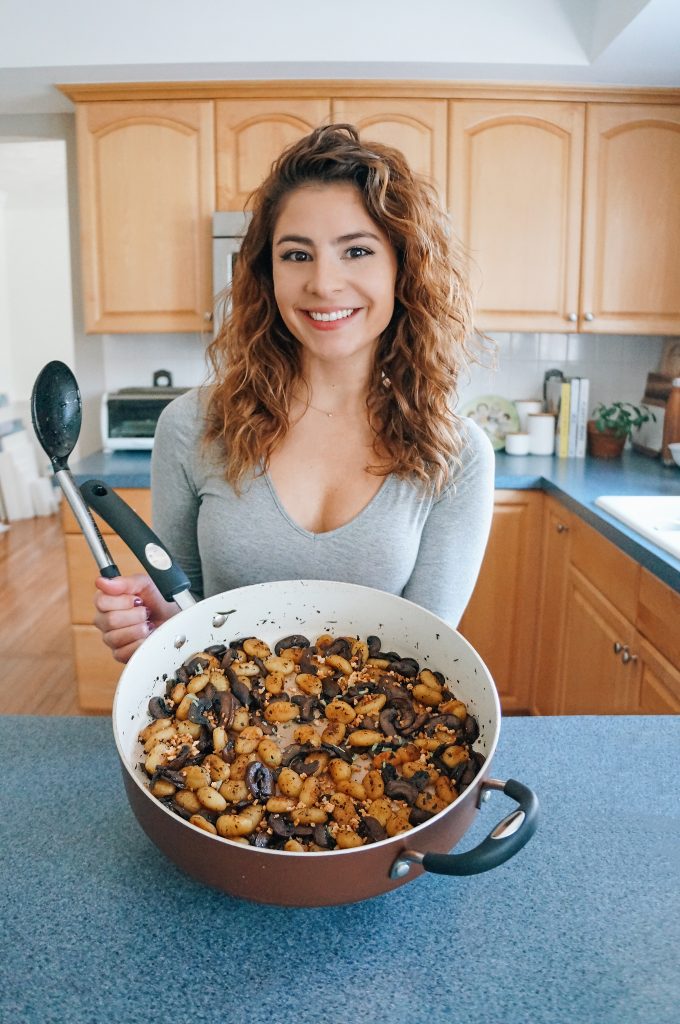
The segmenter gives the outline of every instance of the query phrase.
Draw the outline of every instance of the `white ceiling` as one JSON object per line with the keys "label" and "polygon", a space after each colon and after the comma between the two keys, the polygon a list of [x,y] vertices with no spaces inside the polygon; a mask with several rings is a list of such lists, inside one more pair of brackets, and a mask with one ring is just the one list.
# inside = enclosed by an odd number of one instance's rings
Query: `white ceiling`
{"label": "white ceiling", "polygon": [[661,86],[680,86],[680,0],[286,0],[118,0],[112,5],[83,0],[2,0],[0,7],[0,114],[64,112],[73,107],[54,87],[56,83],[315,78],[393,78]]}

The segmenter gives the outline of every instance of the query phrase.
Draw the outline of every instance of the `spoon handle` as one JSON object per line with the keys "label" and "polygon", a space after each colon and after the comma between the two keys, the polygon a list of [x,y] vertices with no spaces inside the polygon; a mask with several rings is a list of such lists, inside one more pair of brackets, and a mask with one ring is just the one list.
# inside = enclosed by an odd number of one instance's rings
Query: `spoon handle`
{"label": "spoon handle", "polygon": [[97,526],[69,470],[64,468],[55,472],[55,477],[78,523],[99,568],[101,575],[107,578],[118,577],[120,573],[109,552]]}

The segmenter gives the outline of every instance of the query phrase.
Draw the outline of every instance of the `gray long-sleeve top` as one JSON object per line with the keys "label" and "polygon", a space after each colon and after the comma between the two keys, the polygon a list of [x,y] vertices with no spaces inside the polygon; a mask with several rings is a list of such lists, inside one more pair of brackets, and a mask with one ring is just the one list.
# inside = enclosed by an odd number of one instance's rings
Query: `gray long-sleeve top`
{"label": "gray long-sleeve top", "polygon": [[389,475],[369,503],[347,524],[319,535],[303,529],[288,516],[267,473],[256,476],[238,496],[224,478],[218,456],[201,444],[204,421],[200,389],[194,389],[167,405],[158,422],[152,460],[153,521],[155,529],[189,577],[196,597],[208,596],[245,585],[284,579],[329,579],[360,584],[402,596],[434,612],[455,627],[462,616],[476,582],[489,533],[493,509],[494,453],[489,439],[472,420],[463,420],[465,444],[461,465],[454,468],[451,481],[438,497],[424,492],[421,485]]}

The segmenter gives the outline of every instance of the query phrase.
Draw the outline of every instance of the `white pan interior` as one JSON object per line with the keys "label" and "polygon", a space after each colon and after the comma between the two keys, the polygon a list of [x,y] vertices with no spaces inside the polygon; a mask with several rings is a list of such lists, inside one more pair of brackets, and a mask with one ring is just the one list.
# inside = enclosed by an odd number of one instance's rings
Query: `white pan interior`
{"label": "white pan interior", "polygon": [[113,727],[119,753],[144,788],[146,777],[139,767],[141,752],[137,734],[149,722],[148,698],[165,693],[166,681],[187,658],[212,644],[226,643],[238,637],[257,636],[273,647],[278,640],[290,634],[305,634],[312,643],[322,633],[357,636],[363,639],[372,634],[381,637],[383,650],[395,650],[403,657],[414,657],[422,667],[442,672],[455,696],[463,701],[479,723],[480,735],[474,746],[488,759],[494,754],[500,726],[500,706],[491,675],[478,654],[461,635],[432,613],[402,598],[373,589],[340,582],[295,580],[260,584],[229,591],[200,602],[159,627],[135,653],[121,675],[114,700]]}

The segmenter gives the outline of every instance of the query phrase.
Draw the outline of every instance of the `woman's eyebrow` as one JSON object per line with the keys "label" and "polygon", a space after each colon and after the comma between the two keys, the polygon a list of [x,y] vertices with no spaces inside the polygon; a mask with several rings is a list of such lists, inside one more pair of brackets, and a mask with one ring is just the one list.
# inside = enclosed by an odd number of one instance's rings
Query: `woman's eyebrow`
{"label": "woman's eyebrow", "polygon": [[[371,238],[378,242],[380,241],[380,237],[369,231],[359,231],[340,236],[333,240],[332,244],[346,243],[352,241],[363,238]],[[293,243],[314,246],[313,240],[309,237],[297,235],[284,235],[275,241],[276,245],[287,243]]]}

